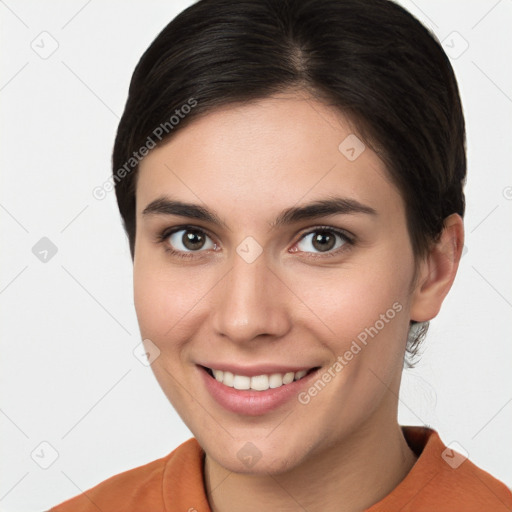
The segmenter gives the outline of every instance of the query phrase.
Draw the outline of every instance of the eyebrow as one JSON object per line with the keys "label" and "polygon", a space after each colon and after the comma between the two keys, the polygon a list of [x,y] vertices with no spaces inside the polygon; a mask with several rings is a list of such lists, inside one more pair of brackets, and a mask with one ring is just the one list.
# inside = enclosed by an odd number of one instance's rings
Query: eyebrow
{"label": "eyebrow", "polygon": [[[273,229],[285,225],[289,225],[301,221],[325,216],[336,215],[366,214],[371,215],[378,215],[377,211],[372,207],[365,205],[354,199],[341,197],[330,197],[328,198],[319,200],[300,206],[296,206],[288,208],[282,211],[274,221],[270,223],[270,228]],[[226,225],[213,211],[199,205],[174,200],[165,195],[156,199],[147,205],[141,215],[175,215],[203,221],[217,225],[222,227],[228,229]]]}

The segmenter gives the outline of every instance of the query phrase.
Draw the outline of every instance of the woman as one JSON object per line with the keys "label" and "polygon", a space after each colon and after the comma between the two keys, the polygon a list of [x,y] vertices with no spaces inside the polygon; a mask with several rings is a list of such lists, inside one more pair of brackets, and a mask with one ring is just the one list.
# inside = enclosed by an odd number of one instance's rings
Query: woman
{"label": "woman", "polygon": [[397,419],[398,395],[404,359],[411,364],[430,320],[436,316],[455,278],[463,246],[464,187],[466,172],[464,120],[456,80],[446,55],[433,36],[405,10],[388,0],[201,0],[175,18],[148,48],[135,70],[113,151],[113,180],[134,263],[134,295],[138,320],[146,351],[159,384],[194,436],[164,458],[116,476],[52,509],[58,512],[90,510],[243,511],[262,510],[356,511],[511,510],[512,495],[505,485],[444,444],[431,428],[399,426]]}

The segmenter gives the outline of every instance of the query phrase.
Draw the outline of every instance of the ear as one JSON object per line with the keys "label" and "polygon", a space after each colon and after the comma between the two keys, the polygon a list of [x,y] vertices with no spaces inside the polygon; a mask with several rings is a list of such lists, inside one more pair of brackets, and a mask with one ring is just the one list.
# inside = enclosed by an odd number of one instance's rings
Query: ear
{"label": "ear", "polygon": [[464,241],[464,232],[463,221],[460,215],[452,214],[445,219],[443,231],[438,242],[433,244],[428,254],[421,263],[418,271],[418,275],[411,302],[411,319],[420,322],[429,321],[437,315],[444,299],[451,287],[455,278],[462,252]]}

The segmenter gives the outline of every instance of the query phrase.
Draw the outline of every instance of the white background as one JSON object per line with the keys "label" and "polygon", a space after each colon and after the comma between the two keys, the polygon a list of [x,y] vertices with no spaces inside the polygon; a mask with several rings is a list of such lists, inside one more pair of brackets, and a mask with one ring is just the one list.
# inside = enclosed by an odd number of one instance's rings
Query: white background
{"label": "white background", "polygon": [[[166,400],[148,367],[143,366],[131,353],[140,340],[133,304],[131,261],[113,191],[102,202],[92,197],[92,189],[109,178],[111,153],[116,127],[125,103],[131,73],[141,55],[161,29],[191,1],[108,2],[73,0],[47,2],[5,0],[0,2],[2,59],[0,76],[1,134],[0,220],[2,229],[0,286],[1,380],[0,434],[1,438],[0,510],[5,511],[42,511],[117,473],[164,456],[191,435]],[[405,0],[401,3],[446,42],[459,81],[467,124],[469,169],[467,187],[466,248],[456,281],[438,318],[433,321],[418,368],[404,372],[399,419],[402,424],[430,425],[438,431],[446,444],[457,440],[475,463],[512,487],[512,265],[512,172],[512,69],[510,65],[512,10],[511,0],[449,1]],[[48,237],[59,250],[47,263],[40,262],[31,249],[42,237]],[[30,456],[42,464],[51,462],[52,448],[40,442],[48,442],[59,455],[49,469],[42,469]],[[48,50],[58,44],[55,52],[43,60],[32,47]]]}

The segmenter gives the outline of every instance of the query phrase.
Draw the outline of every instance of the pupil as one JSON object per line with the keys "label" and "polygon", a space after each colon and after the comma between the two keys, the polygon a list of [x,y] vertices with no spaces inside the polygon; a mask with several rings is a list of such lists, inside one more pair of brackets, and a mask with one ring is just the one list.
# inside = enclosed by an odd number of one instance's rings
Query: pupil
{"label": "pupil", "polygon": [[204,243],[204,237],[199,233],[194,231],[190,231],[184,234],[183,238],[183,242],[184,246],[191,250],[201,248]]}
{"label": "pupil", "polygon": [[323,251],[327,251],[333,248],[335,242],[334,237],[330,235],[328,231],[321,231],[315,236],[313,240],[313,244],[316,249]]}

